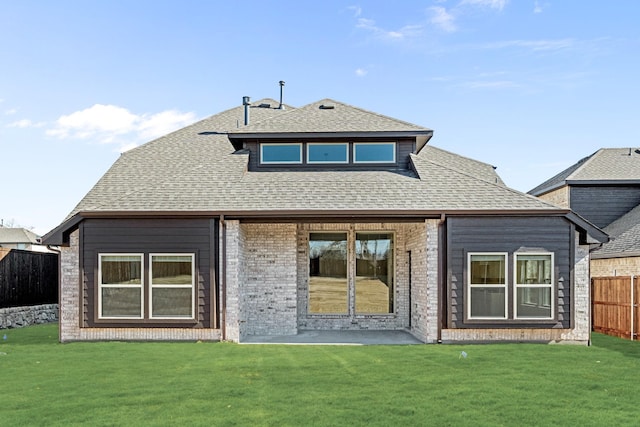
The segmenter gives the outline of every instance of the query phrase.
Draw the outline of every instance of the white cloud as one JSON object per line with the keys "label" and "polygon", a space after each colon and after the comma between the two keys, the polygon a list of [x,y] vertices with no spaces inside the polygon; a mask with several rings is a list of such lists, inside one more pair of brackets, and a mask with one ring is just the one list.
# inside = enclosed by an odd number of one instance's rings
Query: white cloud
{"label": "white cloud", "polygon": [[103,143],[112,143],[119,144],[123,148],[129,149],[144,141],[158,137],[196,121],[195,113],[184,113],[174,110],[169,110],[152,114],[134,114],[125,108],[113,105],[94,104],[92,107],[59,117],[54,127],[46,131],[47,135],[58,138],[85,139],[91,139]]}
{"label": "white cloud", "polygon": [[10,109],[4,111],[5,116],[6,115],[12,115],[17,113],[19,109],[13,108]]}
{"label": "white cloud", "polygon": [[346,9],[351,10],[352,10],[354,14],[354,17],[360,17],[362,13],[362,8],[359,6],[350,6]]}
{"label": "white cloud", "polygon": [[467,4],[476,6],[485,7],[501,10],[505,7],[509,0],[462,0],[460,4],[465,5]]}
{"label": "white cloud", "polygon": [[358,18],[356,28],[363,29],[371,32],[377,37],[387,40],[400,40],[418,35],[422,32],[424,26],[418,25],[408,25],[396,30],[388,30],[377,26],[375,21],[367,18]]}
{"label": "white cloud", "polygon": [[37,128],[42,127],[46,124],[45,123],[39,122],[36,123],[28,119],[23,119],[10,123],[6,125],[7,127],[22,128],[30,128],[34,127]]}
{"label": "white cloud", "polygon": [[137,129],[143,139],[151,139],[159,137],[171,132],[195,121],[196,119],[195,114],[190,112],[184,113],[174,110],[169,110],[154,114],[142,116]]}
{"label": "white cloud", "polygon": [[443,30],[447,32],[454,32],[457,28],[454,22],[456,18],[443,7],[438,6],[434,6],[429,8],[432,14],[430,22]]}
{"label": "white cloud", "polygon": [[366,76],[368,72],[367,70],[362,68],[359,68],[355,70],[355,72],[356,76],[361,77]]}
{"label": "white cloud", "polygon": [[559,39],[557,40],[514,40],[492,43],[487,44],[483,46],[486,49],[498,49],[514,47],[527,48],[536,51],[546,51],[567,49],[575,46],[575,39]]}
{"label": "white cloud", "polygon": [[534,8],[533,12],[537,14],[540,13],[542,13],[543,9],[543,7],[538,0],[534,1]]}

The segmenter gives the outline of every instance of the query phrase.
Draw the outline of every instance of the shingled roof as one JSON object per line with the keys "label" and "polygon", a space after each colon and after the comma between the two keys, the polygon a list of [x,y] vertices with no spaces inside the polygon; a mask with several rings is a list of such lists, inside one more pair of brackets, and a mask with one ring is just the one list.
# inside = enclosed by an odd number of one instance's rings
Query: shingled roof
{"label": "shingled roof", "polygon": [[620,183],[640,183],[640,150],[633,148],[603,148],[589,156],[582,159],[576,163],[528,192],[533,195],[538,196],[571,183],[596,183],[601,185]]}
{"label": "shingled roof", "polygon": [[[165,213],[251,216],[314,215],[381,215],[438,214],[450,212],[536,213],[563,214],[567,211],[539,199],[506,187],[491,165],[470,159],[430,146],[409,157],[414,170],[401,173],[394,171],[248,171],[248,151],[235,149],[230,139],[234,136],[260,133],[311,132],[398,132],[430,138],[430,129],[397,120],[331,100],[322,100],[297,109],[287,105],[285,110],[277,109],[278,102],[266,99],[255,102],[251,112],[251,123],[244,127],[242,106],[222,112],[124,153],[72,211],[65,221],[68,228],[79,214]],[[332,104],[334,108],[318,108]]]}
{"label": "shingled roof", "polygon": [[592,258],[596,259],[601,258],[636,256],[640,256],[640,249],[639,245],[640,239],[640,206],[638,206],[603,229],[610,237],[610,241],[604,244],[592,252]]}
{"label": "shingled roof", "polygon": [[23,228],[16,228],[0,227],[0,244],[21,244],[19,243],[27,244],[40,244],[41,242],[39,236],[27,229]]}

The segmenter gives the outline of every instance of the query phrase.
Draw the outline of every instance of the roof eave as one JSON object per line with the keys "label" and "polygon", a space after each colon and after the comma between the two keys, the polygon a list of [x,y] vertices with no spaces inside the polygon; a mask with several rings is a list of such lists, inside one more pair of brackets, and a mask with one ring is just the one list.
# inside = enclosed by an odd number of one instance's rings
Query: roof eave
{"label": "roof eave", "polygon": [[585,234],[585,243],[589,244],[602,243],[606,243],[610,240],[608,234],[598,227],[579,215],[572,211],[566,214],[567,219],[577,225]]}
{"label": "roof eave", "polygon": [[328,138],[332,137],[345,138],[365,138],[369,137],[384,138],[400,138],[421,137],[426,138],[424,144],[432,137],[434,131],[425,129],[426,130],[396,131],[347,131],[325,132],[257,132],[245,133],[237,132],[228,134],[229,139],[282,139],[305,138]]}

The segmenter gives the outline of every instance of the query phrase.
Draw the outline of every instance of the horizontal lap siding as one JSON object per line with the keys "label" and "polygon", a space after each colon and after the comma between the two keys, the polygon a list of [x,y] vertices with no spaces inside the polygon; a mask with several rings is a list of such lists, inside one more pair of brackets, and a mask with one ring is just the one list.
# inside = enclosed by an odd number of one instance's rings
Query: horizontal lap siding
{"label": "horizontal lap siding", "polygon": [[[467,252],[509,252],[507,283],[513,285],[513,253],[519,251],[542,251],[554,253],[555,281],[558,285],[556,305],[558,326],[569,328],[571,321],[571,258],[572,226],[562,217],[448,217],[447,224],[448,271],[447,275],[449,296],[448,301],[450,313],[449,319],[450,327],[457,328],[512,327],[513,323],[506,321],[491,324],[465,323],[465,287],[467,283]],[[508,309],[512,313],[513,293],[510,286]],[[518,321],[518,327],[526,327],[526,325]],[[558,282],[561,277],[564,282]]]}
{"label": "horizontal lap siding", "polygon": [[599,227],[605,227],[632,209],[640,203],[640,187],[624,186],[572,186],[570,192],[570,201],[571,209]]}
{"label": "horizontal lap siding", "polygon": [[[213,258],[212,245],[214,241],[214,220],[204,218],[195,219],[124,219],[120,220],[92,219],[85,220],[82,229],[83,280],[84,286],[83,292],[84,326],[106,326],[103,322],[95,323],[97,304],[97,289],[98,253],[145,253],[145,281],[148,281],[148,253],[196,253],[197,283],[197,323],[194,327],[212,327],[214,313],[211,306],[215,296],[214,279],[211,275]],[[166,326],[170,321],[164,323],[150,323],[145,326]],[[140,326],[141,322],[132,322],[131,326]],[[182,327],[189,326],[184,324],[176,324]],[[120,322],[117,326],[123,326]]]}

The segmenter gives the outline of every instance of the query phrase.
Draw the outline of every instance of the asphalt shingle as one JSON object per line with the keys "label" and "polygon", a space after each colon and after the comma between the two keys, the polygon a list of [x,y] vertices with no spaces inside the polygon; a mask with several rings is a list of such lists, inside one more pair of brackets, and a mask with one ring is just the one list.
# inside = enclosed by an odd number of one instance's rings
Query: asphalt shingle
{"label": "asphalt shingle", "polygon": [[[387,171],[315,171],[249,172],[247,151],[235,151],[226,132],[254,132],[311,130],[315,132],[327,132],[334,124],[341,131],[430,131],[426,128],[393,119],[330,100],[323,100],[298,109],[252,108],[252,124],[245,127],[239,123],[243,118],[243,106],[234,108],[191,125],[125,153],[114,164],[70,214],[86,211],[169,211],[246,212],[283,210],[305,212],[332,210],[336,211],[383,210],[393,211],[500,210],[557,210],[557,207],[504,186],[492,166],[427,145],[420,153],[410,156],[417,175],[409,171],[402,173]],[[337,116],[342,108],[349,113],[348,121]],[[332,103],[337,108],[322,110],[317,106]],[[269,103],[278,106],[274,100],[261,100],[253,104]]]}

